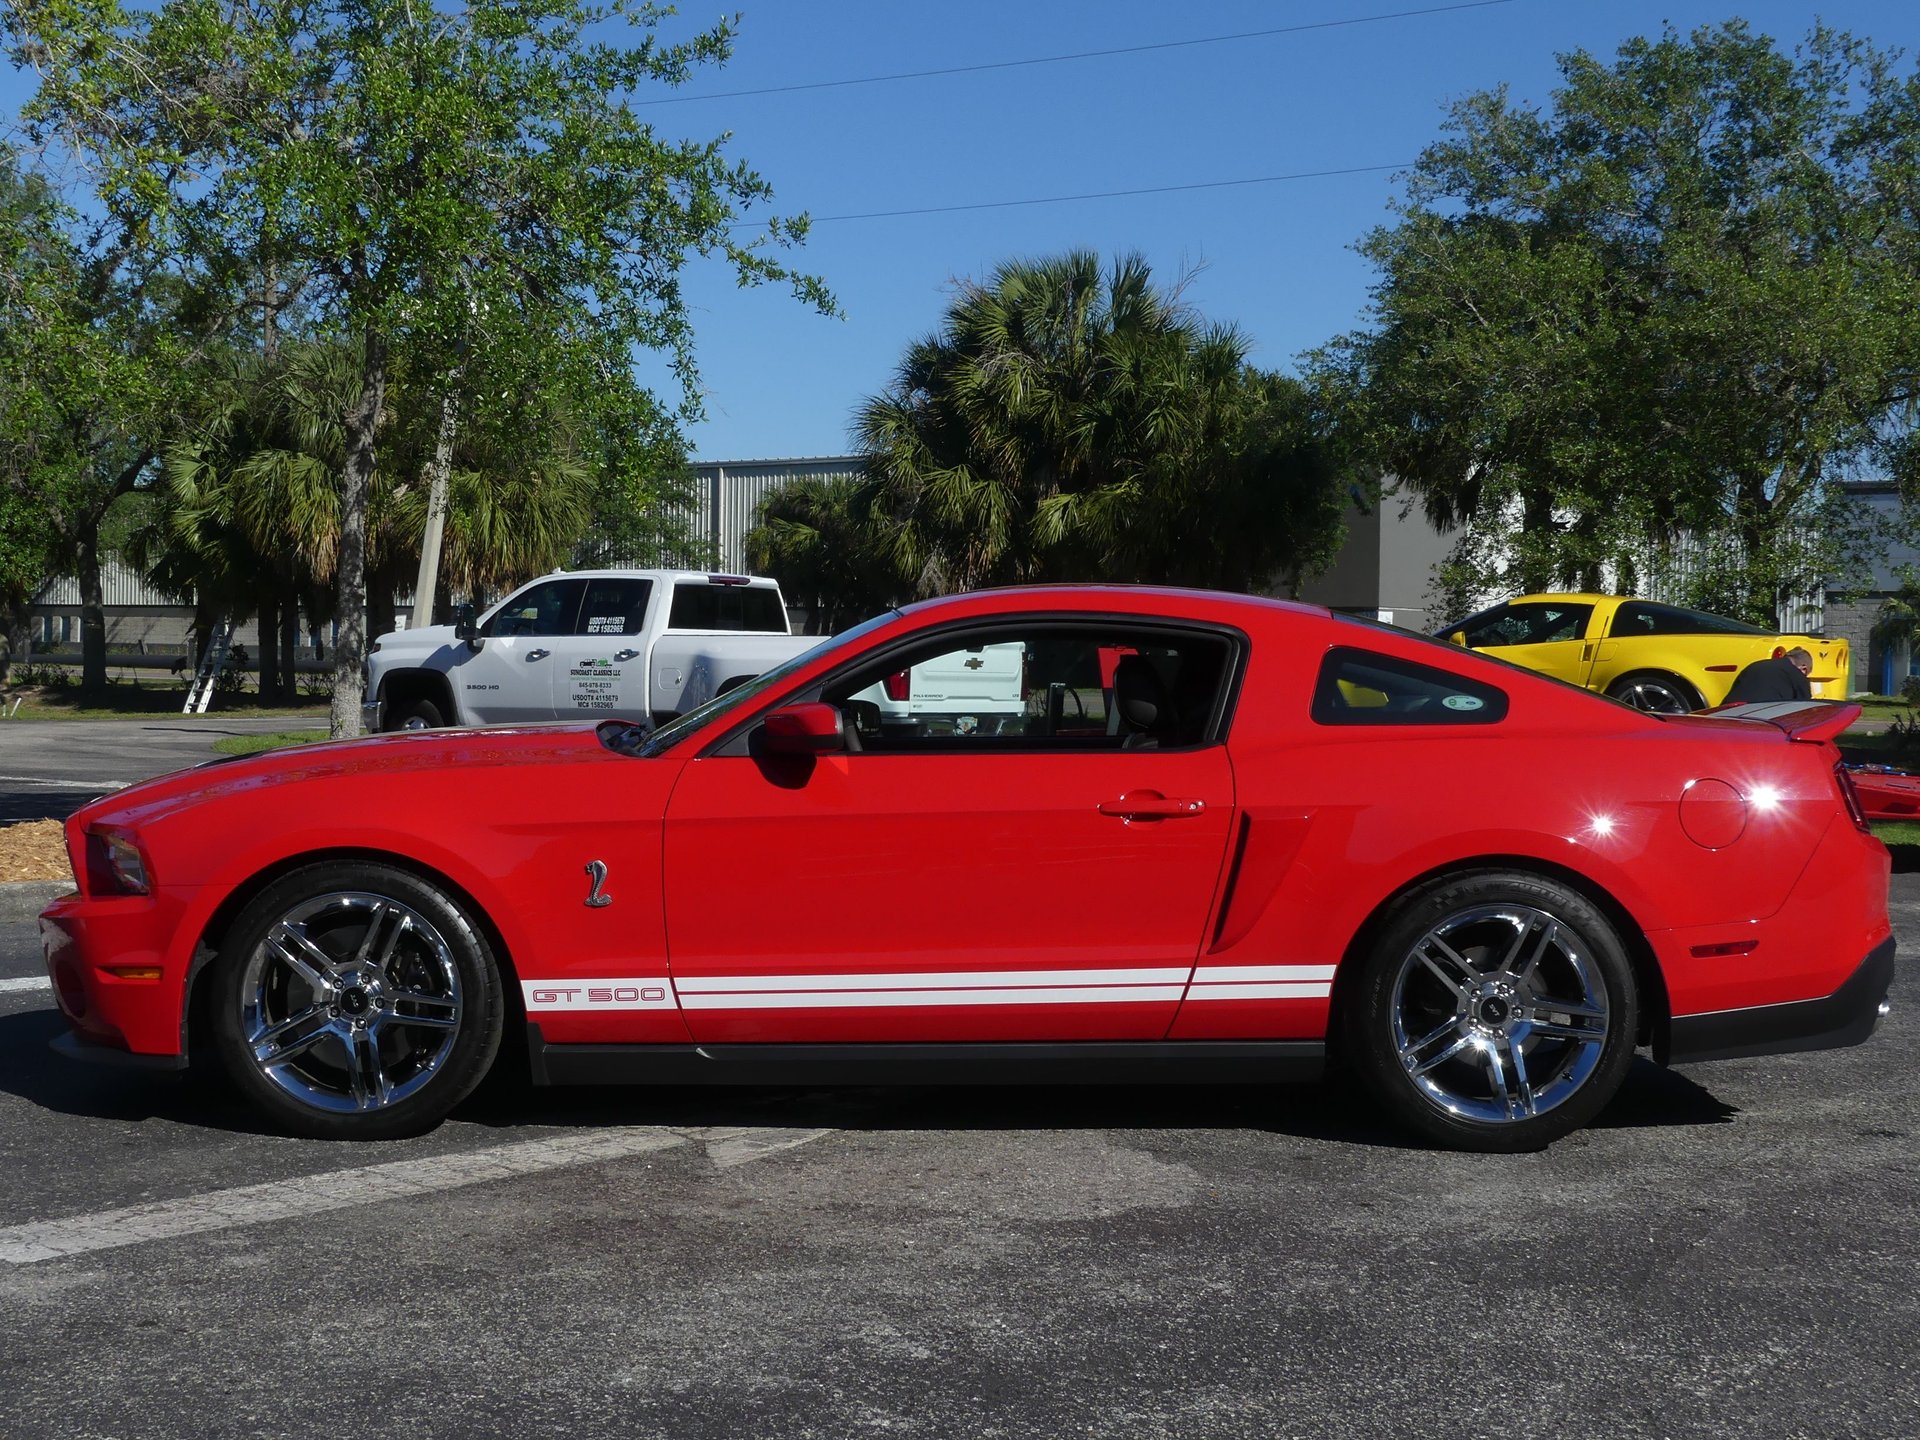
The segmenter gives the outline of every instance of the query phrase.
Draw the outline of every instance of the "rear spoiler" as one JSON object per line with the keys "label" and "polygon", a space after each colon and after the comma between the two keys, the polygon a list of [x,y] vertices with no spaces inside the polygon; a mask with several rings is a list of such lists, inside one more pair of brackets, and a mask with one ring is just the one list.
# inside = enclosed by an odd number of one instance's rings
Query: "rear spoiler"
{"label": "rear spoiler", "polygon": [[1790,700],[1727,705],[1705,712],[1713,717],[1760,721],[1774,725],[1785,733],[1790,740],[1811,743],[1831,742],[1850,726],[1862,713],[1858,703]]}

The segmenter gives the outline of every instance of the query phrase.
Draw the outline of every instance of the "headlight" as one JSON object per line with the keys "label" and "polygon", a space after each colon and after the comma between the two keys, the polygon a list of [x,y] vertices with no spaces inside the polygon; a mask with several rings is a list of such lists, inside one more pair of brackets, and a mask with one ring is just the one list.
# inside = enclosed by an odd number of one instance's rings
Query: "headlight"
{"label": "headlight", "polygon": [[91,893],[103,895],[148,894],[149,883],[145,858],[135,841],[127,835],[116,833],[89,832],[87,836],[88,883]]}

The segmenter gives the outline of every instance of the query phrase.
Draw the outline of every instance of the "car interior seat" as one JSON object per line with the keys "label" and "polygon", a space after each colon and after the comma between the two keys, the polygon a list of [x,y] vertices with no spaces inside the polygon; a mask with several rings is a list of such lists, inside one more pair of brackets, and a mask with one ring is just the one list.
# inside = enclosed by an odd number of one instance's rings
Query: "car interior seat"
{"label": "car interior seat", "polygon": [[1159,743],[1177,733],[1177,713],[1171,692],[1150,659],[1144,655],[1132,654],[1121,657],[1115,670],[1113,682],[1115,721],[1113,732],[1123,737],[1123,748],[1138,748]]}

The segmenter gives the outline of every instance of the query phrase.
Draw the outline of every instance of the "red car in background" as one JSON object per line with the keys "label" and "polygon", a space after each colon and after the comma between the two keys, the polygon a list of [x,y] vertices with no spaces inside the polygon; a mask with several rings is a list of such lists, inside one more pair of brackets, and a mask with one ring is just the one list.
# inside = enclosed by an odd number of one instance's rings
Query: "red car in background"
{"label": "red car in background", "polygon": [[[1403,1125],[1432,1141],[1485,1151],[1536,1148],[1592,1118],[1615,1093],[1639,1045],[1670,1063],[1858,1043],[1875,1027],[1893,974],[1885,848],[1864,829],[1831,743],[1854,706],[1771,706],[1765,719],[1649,715],[1444,644],[1289,602],[1172,589],[1076,587],[976,592],[886,613],[656,731],[622,722],[388,735],[214,763],[95,801],[67,825],[79,890],[42,916],[46,959],[71,1030],[59,1048],[167,1068],[217,1058],[243,1092],[292,1131],[354,1139],[411,1134],[438,1123],[494,1063],[506,1025],[524,1026],[536,1082],[1132,1081],[1315,1076],[1331,1054]],[[988,724],[887,725],[863,692],[911,665],[957,666],[1013,643],[1023,647],[1023,713]]]}

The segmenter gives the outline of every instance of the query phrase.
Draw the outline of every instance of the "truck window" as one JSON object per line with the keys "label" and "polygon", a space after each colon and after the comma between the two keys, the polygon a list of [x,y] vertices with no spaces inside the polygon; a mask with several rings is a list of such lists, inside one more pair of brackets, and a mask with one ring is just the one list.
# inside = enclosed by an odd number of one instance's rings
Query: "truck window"
{"label": "truck window", "polygon": [[485,633],[489,636],[556,636],[574,634],[574,622],[587,581],[571,578],[546,582],[532,587],[511,599],[488,621]]}
{"label": "truck window", "polygon": [[675,585],[668,625],[673,630],[740,631],[786,634],[788,629],[778,591],[773,588],[682,582]]}
{"label": "truck window", "polygon": [[650,580],[637,578],[597,578],[589,580],[573,633],[588,636],[611,635],[636,635],[644,632],[651,589]]}

